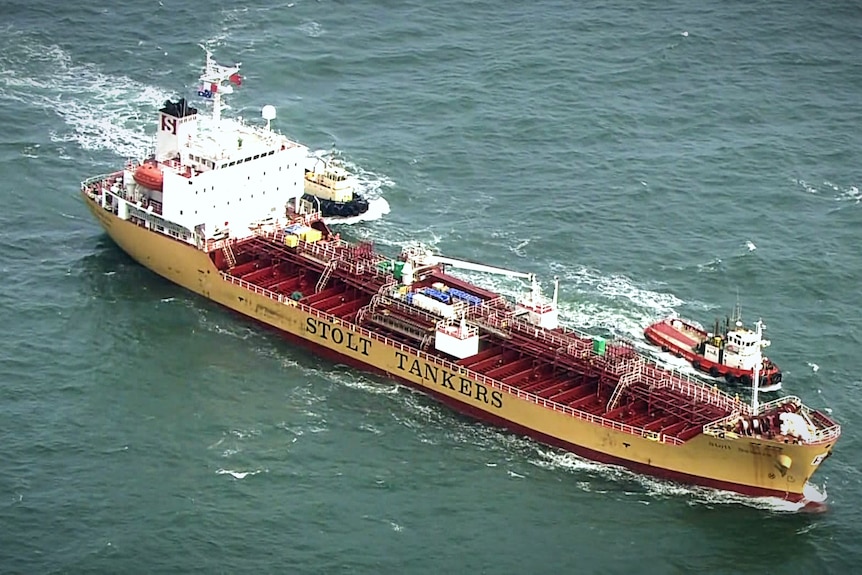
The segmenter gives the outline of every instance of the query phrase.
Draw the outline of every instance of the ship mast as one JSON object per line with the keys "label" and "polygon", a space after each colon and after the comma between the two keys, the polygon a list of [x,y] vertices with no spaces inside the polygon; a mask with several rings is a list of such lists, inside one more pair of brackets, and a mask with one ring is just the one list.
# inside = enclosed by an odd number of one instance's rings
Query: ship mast
{"label": "ship mast", "polygon": [[205,48],[206,54],[206,67],[204,73],[199,77],[202,84],[202,91],[209,92],[213,103],[212,117],[213,123],[219,123],[222,109],[221,97],[222,93],[229,94],[233,92],[230,82],[239,77],[238,75],[240,64],[238,63],[233,66],[224,66],[219,64],[213,59],[211,51]]}

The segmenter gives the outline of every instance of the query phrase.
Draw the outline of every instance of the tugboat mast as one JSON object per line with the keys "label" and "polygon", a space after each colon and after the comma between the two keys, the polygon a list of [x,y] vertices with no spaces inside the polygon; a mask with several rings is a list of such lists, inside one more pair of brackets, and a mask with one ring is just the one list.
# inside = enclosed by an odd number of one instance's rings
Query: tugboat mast
{"label": "tugboat mast", "polygon": [[759,383],[762,361],[762,344],[763,346],[762,334],[763,324],[760,318],[755,324],[755,330],[757,337],[755,344],[755,359],[752,377],[752,400],[751,404],[752,414],[755,415],[758,413],[759,405]]}

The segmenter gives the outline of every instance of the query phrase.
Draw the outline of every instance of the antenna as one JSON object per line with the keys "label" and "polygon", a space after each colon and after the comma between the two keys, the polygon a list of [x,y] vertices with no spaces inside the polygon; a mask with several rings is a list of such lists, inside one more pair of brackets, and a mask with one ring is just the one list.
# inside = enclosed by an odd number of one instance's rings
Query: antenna
{"label": "antenna", "polygon": [[555,275],[553,279],[554,283],[553,305],[556,307],[558,302],[559,284],[559,277]]}
{"label": "antenna", "polygon": [[755,325],[755,332],[757,336],[755,344],[755,362],[752,377],[752,399],[751,407],[753,415],[757,415],[759,408],[759,397],[758,399],[760,372],[762,361],[762,350],[763,342],[762,338],[763,328],[763,322],[759,319]]}
{"label": "antenna", "polygon": [[276,115],[276,110],[274,106],[268,104],[263,106],[261,114],[263,118],[267,121],[266,127],[268,131],[271,131],[271,120],[275,119]]}
{"label": "antenna", "polygon": [[213,103],[212,118],[215,123],[219,122],[223,105],[221,101],[221,95],[222,89],[226,95],[234,91],[225,82],[240,84],[241,80],[239,73],[240,64],[238,63],[231,66],[226,66],[220,65],[213,59],[211,51],[201,44],[206,53],[206,64],[204,72],[200,77],[201,87],[199,95],[212,99]]}

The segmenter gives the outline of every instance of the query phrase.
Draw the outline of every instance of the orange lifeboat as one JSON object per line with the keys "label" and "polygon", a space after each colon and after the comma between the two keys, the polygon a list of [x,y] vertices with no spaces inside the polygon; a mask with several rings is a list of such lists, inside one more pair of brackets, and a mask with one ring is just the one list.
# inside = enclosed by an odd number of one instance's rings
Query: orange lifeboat
{"label": "orange lifeboat", "polygon": [[150,163],[145,163],[137,167],[133,175],[134,180],[139,184],[150,189],[161,191],[163,188],[163,183],[164,177],[161,169],[158,165]]}

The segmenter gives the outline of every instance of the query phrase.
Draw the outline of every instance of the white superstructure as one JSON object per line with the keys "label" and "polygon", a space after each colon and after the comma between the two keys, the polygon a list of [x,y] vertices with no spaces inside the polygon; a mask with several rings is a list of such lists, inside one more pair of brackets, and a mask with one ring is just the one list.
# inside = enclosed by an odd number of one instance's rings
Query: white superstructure
{"label": "white superstructure", "polygon": [[227,66],[218,65],[207,51],[206,68],[200,78],[202,84],[198,94],[212,101],[212,113],[208,116],[201,114],[182,98],[175,102],[169,101],[159,110],[155,151],[149,158],[129,163],[110,191],[102,197],[102,202],[120,217],[197,245],[216,239],[248,237],[261,223],[276,224],[285,220],[288,203],[297,214],[311,206],[301,206],[300,198],[304,192],[304,172],[308,154],[306,147],[272,130],[269,123],[275,114],[273,106],[264,106],[263,111],[266,126],[254,126],[237,119],[222,117],[222,93],[232,93],[232,84],[240,84],[239,65]]}

